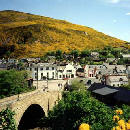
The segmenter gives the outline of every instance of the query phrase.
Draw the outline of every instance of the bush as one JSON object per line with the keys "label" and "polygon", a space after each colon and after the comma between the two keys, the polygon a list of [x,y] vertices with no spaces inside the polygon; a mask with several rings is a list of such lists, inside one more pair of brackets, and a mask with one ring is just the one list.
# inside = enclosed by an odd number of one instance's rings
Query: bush
{"label": "bush", "polygon": [[[129,106],[123,105],[122,109],[124,106],[125,108],[124,107],[125,113],[120,109],[118,109],[114,112],[116,112],[116,115],[114,115],[113,119],[115,123],[116,126],[112,128],[114,129],[112,130],[119,130],[117,129],[122,130],[130,130],[130,120],[127,119],[130,118],[130,113],[129,115],[130,111],[130,108],[127,107]],[[127,113],[127,117],[125,116]]]}
{"label": "bush", "polygon": [[0,125],[2,128],[2,130],[16,130],[16,126],[15,121],[13,117],[14,117],[15,113],[13,112],[8,108],[6,109],[1,111],[0,114]]}
{"label": "bush", "polygon": [[114,125],[113,121],[113,117],[114,113],[111,109],[102,103],[91,97],[90,93],[84,91],[80,92],[74,91],[73,92],[69,92],[64,94],[63,97],[63,99],[55,106],[53,110],[49,112],[48,116],[51,127],[55,130],[56,129],[77,130],[81,123],[86,123],[90,125],[90,129],[93,130],[108,130],[112,129],[113,125]]}
{"label": "bush", "polygon": [[76,91],[85,90],[86,88],[83,82],[84,81],[73,80],[71,86],[70,87],[70,91]]}

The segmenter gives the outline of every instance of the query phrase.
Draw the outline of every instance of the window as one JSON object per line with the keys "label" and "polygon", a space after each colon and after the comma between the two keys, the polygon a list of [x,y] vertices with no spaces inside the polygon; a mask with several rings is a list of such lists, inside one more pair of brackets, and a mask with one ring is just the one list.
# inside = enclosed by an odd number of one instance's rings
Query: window
{"label": "window", "polygon": [[35,73],[35,79],[39,78],[38,77],[37,73]]}
{"label": "window", "polygon": [[54,70],[54,67],[52,67],[52,70]]}
{"label": "window", "polygon": [[63,71],[64,70],[59,70],[57,71],[62,73]]}
{"label": "window", "polygon": [[32,71],[32,68],[30,68],[30,71]]}
{"label": "window", "polygon": [[54,80],[54,72],[52,72],[52,77]]}
{"label": "window", "polygon": [[41,79],[43,79],[43,73],[41,73]]}
{"label": "window", "polygon": [[59,75],[59,79],[60,78],[63,76]]}
{"label": "window", "polygon": [[67,70],[67,72],[72,72],[72,70]]}
{"label": "window", "polygon": [[49,70],[49,67],[46,67],[46,70]]}
{"label": "window", "polygon": [[35,71],[37,71],[37,68],[35,68]]}
{"label": "window", "polygon": [[99,71],[99,74],[101,74],[101,71]]}
{"label": "window", "polygon": [[47,71],[47,78],[49,78],[49,73]]}
{"label": "window", "polygon": [[43,68],[40,68],[40,70],[43,70]]}
{"label": "window", "polygon": [[122,79],[121,77],[119,81],[123,81],[123,77]]}

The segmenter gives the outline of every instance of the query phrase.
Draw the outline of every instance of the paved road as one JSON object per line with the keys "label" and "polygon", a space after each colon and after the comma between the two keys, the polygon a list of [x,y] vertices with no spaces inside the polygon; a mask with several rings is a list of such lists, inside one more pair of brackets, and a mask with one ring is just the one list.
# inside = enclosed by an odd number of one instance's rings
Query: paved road
{"label": "paved road", "polygon": [[33,86],[36,86],[36,89],[38,85],[38,89],[43,89],[48,88],[48,91],[59,91],[64,89],[64,85],[66,84],[67,80],[50,80],[46,81],[37,81],[39,82],[35,81],[33,82]]}

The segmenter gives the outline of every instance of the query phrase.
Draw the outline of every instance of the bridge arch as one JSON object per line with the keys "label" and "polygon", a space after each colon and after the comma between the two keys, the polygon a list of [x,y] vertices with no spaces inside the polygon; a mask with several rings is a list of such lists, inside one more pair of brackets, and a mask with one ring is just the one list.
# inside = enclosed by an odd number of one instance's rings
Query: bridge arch
{"label": "bridge arch", "polygon": [[36,127],[37,127],[37,123],[41,118],[45,116],[45,113],[42,107],[38,104],[31,104],[25,111],[22,116],[19,123],[18,128],[18,130],[21,130],[32,129]]}
{"label": "bridge arch", "polygon": [[19,96],[19,101],[18,99],[18,95],[17,95],[7,98],[0,100],[0,111],[2,111],[2,110],[7,108],[8,107],[13,111],[15,112],[14,118],[16,122],[16,126],[18,129],[18,125],[20,127],[21,122],[20,122],[22,119],[24,115],[24,114],[28,109],[29,108],[30,110],[30,106],[33,106],[33,108],[37,106],[37,109],[34,110],[39,110],[41,107],[43,112],[44,110],[45,115],[48,116],[48,110],[51,110],[57,102],[58,100],[62,98],[62,93],[56,92],[58,91],[54,92],[56,91],[48,92],[44,92],[40,90],[36,90],[38,91],[28,92],[30,93],[24,93]]}

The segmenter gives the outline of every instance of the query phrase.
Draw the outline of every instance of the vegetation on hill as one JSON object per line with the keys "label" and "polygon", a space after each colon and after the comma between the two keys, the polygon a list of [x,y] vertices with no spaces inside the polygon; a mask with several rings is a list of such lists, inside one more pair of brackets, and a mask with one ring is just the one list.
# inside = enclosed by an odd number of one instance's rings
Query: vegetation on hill
{"label": "vegetation on hill", "polygon": [[[125,65],[129,64],[129,62],[128,58],[123,58],[122,54],[129,54],[130,52],[130,50],[121,48],[114,48],[111,46],[106,46],[102,49],[88,50],[79,51],[77,50],[73,50],[68,53],[62,52],[62,50],[51,51],[47,52],[44,56],[41,57],[41,61],[44,62],[59,62],[64,61],[62,62],[69,61],[76,62],[77,64],[77,62],[81,64],[82,65],[88,64],[91,65],[99,65],[103,64],[104,60],[105,61],[110,64],[116,64]],[[98,57],[92,56],[93,52],[96,52],[97,56]],[[113,61],[111,60],[112,58],[113,60]],[[49,58],[52,57],[54,58]]]}
{"label": "vegetation on hill", "polygon": [[8,57],[39,57],[44,55],[47,51],[61,50],[64,52],[69,52],[73,50],[79,50],[79,51],[87,49],[93,49],[102,48],[105,46],[110,45],[114,47],[121,47],[128,48],[130,44],[126,44],[126,42],[109,36],[95,30],[91,28],[79,25],[74,24],[61,20],[57,20],[52,18],[25,13],[14,11],[0,11],[0,56],[3,57],[3,56]]}

